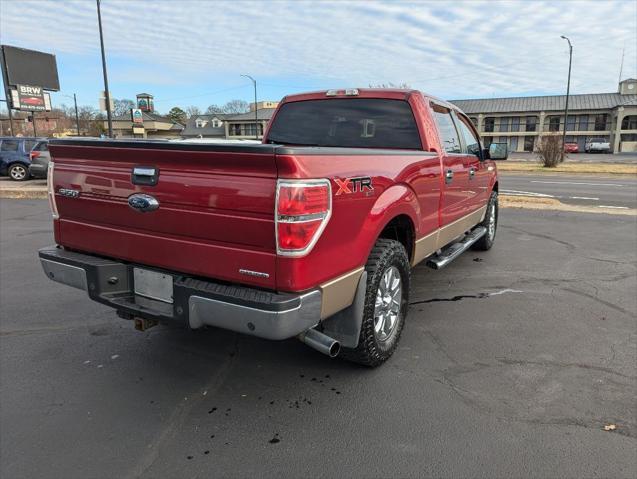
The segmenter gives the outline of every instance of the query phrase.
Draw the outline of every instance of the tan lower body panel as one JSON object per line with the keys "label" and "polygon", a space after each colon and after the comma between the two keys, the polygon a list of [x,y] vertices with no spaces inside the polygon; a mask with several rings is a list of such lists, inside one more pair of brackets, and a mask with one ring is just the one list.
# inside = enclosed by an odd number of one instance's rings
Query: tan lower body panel
{"label": "tan lower body panel", "polygon": [[485,216],[487,207],[485,206],[417,240],[415,244],[412,262],[412,266],[414,266],[461,235],[481,222],[482,222]]}
{"label": "tan lower body panel", "polygon": [[319,286],[322,293],[321,319],[324,319],[351,305],[354,299],[359,280],[365,268],[361,267],[349,272]]}

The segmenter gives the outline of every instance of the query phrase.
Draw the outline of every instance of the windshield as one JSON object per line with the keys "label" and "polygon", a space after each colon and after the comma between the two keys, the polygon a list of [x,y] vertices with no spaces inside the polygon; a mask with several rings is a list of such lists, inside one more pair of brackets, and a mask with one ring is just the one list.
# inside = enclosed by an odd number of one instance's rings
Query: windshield
{"label": "windshield", "polygon": [[285,103],[276,115],[268,135],[268,143],[309,146],[377,148],[398,149],[421,149],[422,147],[415,120],[409,104],[404,100],[346,98],[348,99],[327,99]]}

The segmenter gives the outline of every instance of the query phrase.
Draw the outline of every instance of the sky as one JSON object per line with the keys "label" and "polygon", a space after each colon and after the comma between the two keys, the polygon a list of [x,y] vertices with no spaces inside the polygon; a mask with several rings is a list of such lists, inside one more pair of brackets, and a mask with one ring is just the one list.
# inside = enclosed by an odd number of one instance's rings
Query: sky
{"label": "sky", "polygon": [[[408,1],[203,0],[102,0],[101,7],[111,97],[133,99],[138,92],[153,93],[157,111],[166,112],[173,106],[204,108],[236,98],[253,101],[252,83],[239,75],[250,74],[257,80],[259,100],[277,100],[290,93],[313,90],[402,83],[445,99],[482,98],[560,94],[565,93],[568,64],[568,43],[559,37],[566,34],[574,44],[571,93],[616,92],[623,49],[625,53],[622,78],[637,77],[637,2],[633,0],[583,1]],[[56,54],[61,88],[52,98],[54,105],[73,102],[66,95],[78,94],[78,104],[97,106],[103,83],[95,0],[0,0],[0,43]]]}

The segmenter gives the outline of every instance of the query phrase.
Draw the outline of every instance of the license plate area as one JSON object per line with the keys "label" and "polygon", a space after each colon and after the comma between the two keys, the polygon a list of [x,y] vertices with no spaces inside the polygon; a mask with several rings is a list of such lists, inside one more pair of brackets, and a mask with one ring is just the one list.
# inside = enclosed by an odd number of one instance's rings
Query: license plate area
{"label": "license plate area", "polygon": [[157,300],[168,303],[173,303],[173,278],[171,275],[145,269],[133,267],[134,291],[135,294],[148,298]]}

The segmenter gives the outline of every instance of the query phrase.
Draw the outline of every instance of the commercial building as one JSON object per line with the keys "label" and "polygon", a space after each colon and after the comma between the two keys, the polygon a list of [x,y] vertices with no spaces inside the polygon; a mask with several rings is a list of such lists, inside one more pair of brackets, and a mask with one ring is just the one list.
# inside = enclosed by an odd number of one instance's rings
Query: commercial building
{"label": "commercial building", "polygon": [[[154,105],[153,96],[146,93],[141,93],[137,95],[137,106],[142,112],[142,124],[133,124],[130,112],[112,118],[112,122],[113,134],[115,138],[137,138],[162,139],[181,138],[181,133],[184,129],[184,125],[174,121],[170,118],[154,113]],[[108,122],[104,121],[105,128],[108,128]]]}
{"label": "commercial building", "polygon": [[[451,101],[466,113],[476,126],[486,146],[492,142],[506,142],[512,152],[532,152],[539,137],[548,133],[562,132],[564,128],[565,95],[549,96],[456,100]],[[609,141],[613,152],[637,152],[637,78],[620,81],[618,92],[574,95],[569,96],[569,111],[566,129],[566,142],[577,143],[581,152],[585,150],[586,142],[594,138],[602,138]]]}

